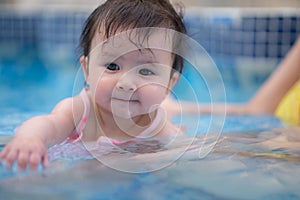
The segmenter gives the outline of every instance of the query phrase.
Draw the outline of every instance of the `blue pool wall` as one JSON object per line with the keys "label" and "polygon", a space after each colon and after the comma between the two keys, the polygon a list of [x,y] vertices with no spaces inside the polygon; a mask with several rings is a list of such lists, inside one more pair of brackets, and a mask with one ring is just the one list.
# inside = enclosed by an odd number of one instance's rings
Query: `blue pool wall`
{"label": "blue pool wall", "polygon": [[[263,8],[223,8],[215,9],[187,8],[185,12],[184,20],[187,27],[189,35],[199,42],[207,51],[210,55],[239,56],[256,57],[279,58],[284,57],[287,52],[295,41],[300,32],[300,14],[298,9],[286,8],[271,9]],[[15,45],[20,47],[33,48],[37,48],[39,52],[46,52],[55,50],[58,54],[61,51],[70,53],[76,55],[76,49],[84,22],[90,11],[76,10],[49,9],[27,11],[17,10],[10,8],[0,8],[0,45]]]}

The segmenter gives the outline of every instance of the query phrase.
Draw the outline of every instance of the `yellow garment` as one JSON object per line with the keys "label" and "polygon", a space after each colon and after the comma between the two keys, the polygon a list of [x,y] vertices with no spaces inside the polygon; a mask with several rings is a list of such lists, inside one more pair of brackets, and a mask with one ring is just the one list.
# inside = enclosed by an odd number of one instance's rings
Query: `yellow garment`
{"label": "yellow garment", "polygon": [[290,125],[300,126],[300,79],[288,92],[284,97],[277,108],[276,112],[275,113],[282,121]]}

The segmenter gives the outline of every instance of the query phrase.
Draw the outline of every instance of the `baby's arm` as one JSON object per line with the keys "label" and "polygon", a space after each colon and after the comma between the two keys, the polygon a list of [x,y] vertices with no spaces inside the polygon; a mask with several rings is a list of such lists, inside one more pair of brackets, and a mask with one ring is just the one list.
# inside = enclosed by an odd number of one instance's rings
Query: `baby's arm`
{"label": "baby's arm", "polygon": [[[17,130],[12,141],[8,143],[0,154],[0,159],[5,159],[8,166],[11,167],[16,160],[20,169],[26,169],[27,165],[29,165],[30,169],[36,169],[40,163],[45,167],[48,162],[48,157],[47,148],[53,145],[61,142],[68,137],[74,128],[73,107],[73,100],[71,97],[60,102],[54,109],[51,114],[43,116],[38,116],[30,119],[23,123]],[[75,96],[74,102],[78,101]],[[78,104],[74,103],[75,107]]]}

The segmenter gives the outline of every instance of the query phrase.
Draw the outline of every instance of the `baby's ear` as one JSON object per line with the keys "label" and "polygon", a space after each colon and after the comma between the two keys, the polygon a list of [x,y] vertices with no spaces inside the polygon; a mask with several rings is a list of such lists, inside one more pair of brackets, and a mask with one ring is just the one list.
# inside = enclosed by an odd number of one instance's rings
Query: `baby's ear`
{"label": "baby's ear", "polygon": [[177,82],[179,78],[179,74],[180,75],[178,72],[174,72],[172,75],[172,76],[169,82],[169,87],[167,88],[171,91],[174,86]]}
{"label": "baby's ear", "polygon": [[84,72],[85,78],[87,78],[89,73],[88,66],[88,57],[82,56],[81,55],[80,60],[81,66]]}

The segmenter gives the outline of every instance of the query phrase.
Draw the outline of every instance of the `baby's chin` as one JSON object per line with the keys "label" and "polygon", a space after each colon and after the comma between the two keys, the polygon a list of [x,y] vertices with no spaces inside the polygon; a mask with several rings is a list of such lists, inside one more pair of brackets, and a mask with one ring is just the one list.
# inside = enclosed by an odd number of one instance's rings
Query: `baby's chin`
{"label": "baby's chin", "polygon": [[113,116],[115,119],[119,119],[120,118],[121,119],[128,120],[133,118],[134,117],[136,116],[131,114],[132,113],[124,112],[112,112]]}
{"label": "baby's chin", "polygon": [[116,111],[112,112],[112,113],[115,119],[120,118],[126,120],[132,119],[145,116],[146,114],[147,116],[151,113],[147,112],[140,112],[136,113],[138,112],[123,111],[117,112],[119,111]]}

